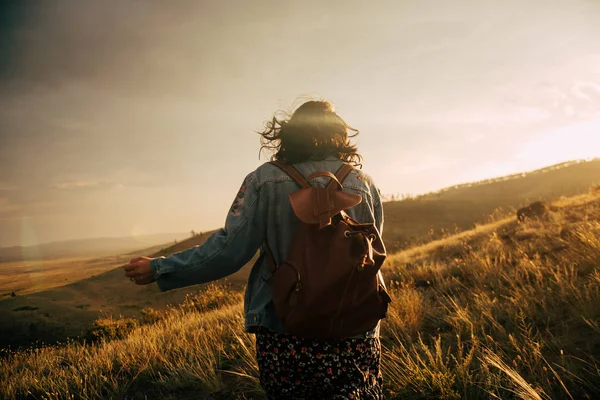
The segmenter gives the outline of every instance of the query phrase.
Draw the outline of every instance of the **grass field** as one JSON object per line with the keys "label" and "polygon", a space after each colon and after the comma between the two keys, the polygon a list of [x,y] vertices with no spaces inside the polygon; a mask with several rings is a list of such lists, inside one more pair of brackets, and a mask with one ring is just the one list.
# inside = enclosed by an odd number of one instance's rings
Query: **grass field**
{"label": "grass field", "polygon": [[[562,200],[546,219],[517,224],[513,218],[390,256],[384,268],[394,302],[382,328],[383,370],[388,398],[433,399],[478,399],[501,398],[538,399],[594,399],[600,396],[600,222],[600,193]],[[0,398],[203,398],[207,399],[262,398],[253,351],[253,337],[243,332],[241,294],[219,286],[209,286],[201,295],[190,298],[181,305],[161,310],[146,309],[139,318],[100,318],[88,333],[89,342],[5,353],[0,369]]]}
{"label": "grass field", "polygon": [[[23,295],[19,292],[15,297],[6,296],[0,302],[0,348],[9,347],[27,346],[37,342],[52,343],[63,341],[69,337],[83,336],[93,321],[105,315],[110,315],[139,318],[144,308],[164,309],[168,304],[180,304],[188,294],[197,293],[204,285],[198,285],[161,293],[156,285],[136,286],[126,279],[121,268],[116,267],[128,261],[135,253],[118,257],[118,264],[104,264],[100,261],[92,260],[73,260],[73,265],[58,260],[56,269],[39,273],[39,286],[45,285],[45,290],[33,292]],[[219,282],[231,285],[232,289],[240,292],[247,281],[250,265],[246,265],[239,272]],[[20,271],[15,277],[31,277],[28,273]],[[87,265],[95,265],[100,262],[97,267],[98,273]],[[86,279],[74,280],[78,277],[91,276]],[[56,281],[64,286],[51,286]],[[70,281],[64,280],[67,275]],[[36,289],[32,285],[29,290]]]}

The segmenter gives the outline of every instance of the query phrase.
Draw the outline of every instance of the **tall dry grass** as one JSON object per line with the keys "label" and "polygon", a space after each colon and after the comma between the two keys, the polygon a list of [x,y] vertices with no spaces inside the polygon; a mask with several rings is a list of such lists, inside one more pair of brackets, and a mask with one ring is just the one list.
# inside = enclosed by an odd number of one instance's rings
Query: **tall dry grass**
{"label": "tall dry grass", "polygon": [[395,301],[384,331],[386,384],[390,393],[401,398],[437,398],[446,399],[479,398],[566,399],[597,398],[600,394],[600,209],[598,202],[558,210],[545,221],[535,221],[520,225],[513,223],[493,233],[443,247],[407,267],[406,260],[392,258],[395,274],[392,290]]}
{"label": "tall dry grass", "polygon": [[[212,286],[199,295],[187,299],[181,306],[173,307],[161,312],[146,310],[144,317],[132,330],[130,324],[118,324],[125,319],[104,318],[98,321],[91,330],[97,340],[91,343],[72,342],[61,346],[41,348],[18,352],[8,352],[0,366],[0,398],[56,399],[61,398],[103,399],[114,398],[181,398],[201,394],[222,392],[225,384],[234,386],[238,392],[255,392],[259,389],[254,376],[255,365],[252,360],[252,337],[240,330],[243,324],[240,293],[233,293],[218,286]],[[224,370],[228,370],[233,379],[223,376]]]}
{"label": "tall dry grass", "polygon": [[[600,398],[600,202],[565,202],[546,219],[522,224],[510,222],[442,243],[428,251],[390,257],[386,267],[394,301],[382,331],[384,381],[389,398],[416,399],[571,399]],[[144,318],[122,335],[99,335],[96,341],[88,344],[72,343],[66,345],[8,354],[0,366],[0,398],[260,398],[252,336],[243,332],[241,297],[214,286],[201,296],[163,312],[147,311]]]}

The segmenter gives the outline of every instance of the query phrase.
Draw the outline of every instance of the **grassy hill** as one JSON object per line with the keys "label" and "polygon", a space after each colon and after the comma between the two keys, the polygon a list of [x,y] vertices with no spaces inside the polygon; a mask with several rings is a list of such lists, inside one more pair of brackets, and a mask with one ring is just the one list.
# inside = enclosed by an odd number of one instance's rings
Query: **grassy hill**
{"label": "grassy hill", "polygon": [[[382,327],[384,381],[387,398],[436,399],[478,399],[501,398],[540,399],[591,399],[600,396],[600,227],[600,192],[592,192],[556,202],[553,211],[544,219],[517,224],[513,215],[473,230],[400,252],[390,257],[384,269],[393,301],[389,314]],[[96,323],[97,340],[89,344],[73,343],[67,345],[6,354],[0,368],[0,398],[66,398],[73,394],[82,398],[182,398],[227,399],[263,398],[258,383],[252,336],[243,332],[241,295],[212,286],[182,305],[162,311],[148,312],[138,320],[105,318]]]}
{"label": "grassy hill", "polygon": [[422,242],[441,237],[449,232],[453,233],[474,228],[475,224],[487,222],[492,214],[497,213],[496,217],[512,212],[517,208],[537,200],[553,201],[563,196],[571,196],[587,191],[589,187],[600,184],[600,158],[589,161],[571,162],[559,164],[534,171],[446,188],[438,192],[399,201],[391,201],[384,203],[385,218],[384,237],[388,249],[393,252]]}

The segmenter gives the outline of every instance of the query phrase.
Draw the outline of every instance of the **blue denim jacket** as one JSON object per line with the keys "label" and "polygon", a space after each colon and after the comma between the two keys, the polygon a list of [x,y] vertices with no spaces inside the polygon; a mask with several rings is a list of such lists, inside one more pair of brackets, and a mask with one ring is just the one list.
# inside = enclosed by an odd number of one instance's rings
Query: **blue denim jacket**
{"label": "blue denim jacket", "polygon": [[[213,234],[203,244],[169,256],[153,259],[150,264],[159,287],[163,291],[190,285],[210,282],[233,274],[246,264],[257,252],[266,240],[278,264],[284,260],[298,223],[289,203],[288,195],[298,190],[299,186],[286,174],[274,165],[265,163],[246,177],[228,213],[224,227]],[[262,326],[279,333],[286,332],[274,308],[268,281],[270,277],[269,261],[263,252],[251,270],[245,294],[244,309],[246,330],[250,332],[257,326]],[[363,200],[360,204],[347,211],[350,216],[361,223],[374,222],[381,235],[383,227],[383,210],[379,191],[368,175],[355,168],[343,183],[345,191],[360,194]],[[293,165],[305,177],[318,170],[325,170],[335,173],[342,163],[339,159],[331,157],[324,160],[303,162]],[[310,182],[314,185],[326,186],[331,178],[317,177]],[[366,337],[378,336],[378,326],[374,331],[364,333]]]}

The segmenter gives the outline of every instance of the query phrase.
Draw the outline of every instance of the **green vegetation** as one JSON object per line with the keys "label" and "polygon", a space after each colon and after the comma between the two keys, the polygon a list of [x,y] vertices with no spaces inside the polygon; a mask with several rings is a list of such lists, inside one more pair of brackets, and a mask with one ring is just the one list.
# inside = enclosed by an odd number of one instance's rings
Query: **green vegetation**
{"label": "green vegetation", "polygon": [[[389,398],[432,399],[487,399],[491,398],[556,399],[598,398],[600,394],[600,211],[600,197],[594,188],[589,194],[556,203],[550,217],[518,224],[512,219],[427,246],[391,256],[385,267],[394,301],[382,332],[384,380]],[[104,331],[91,343],[69,343],[59,346],[5,354],[0,369],[0,397],[5,398],[225,398],[263,398],[258,383],[252,336],[243,332],[241,293],[214,284],[197,296],[188,298],[182,305],[162,311],[146,309],[139,321],[101,320]]]}

